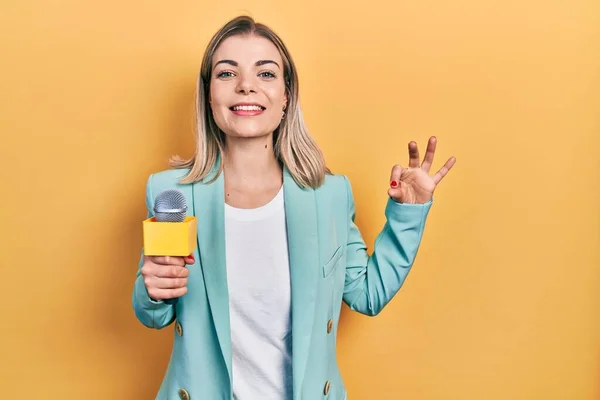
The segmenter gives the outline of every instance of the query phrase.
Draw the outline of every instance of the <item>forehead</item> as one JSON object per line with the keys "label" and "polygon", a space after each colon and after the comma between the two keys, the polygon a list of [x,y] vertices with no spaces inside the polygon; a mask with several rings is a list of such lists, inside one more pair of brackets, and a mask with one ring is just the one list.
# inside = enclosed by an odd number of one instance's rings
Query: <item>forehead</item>
{"label": "forehead", "polygon": [[212,64],[214,65],[217,61],[225,59],[236,61],[241,64],[249,63],[253,64],[259,60],[271,60],[275,61],[282,66],[282,61],[281,56],[276,46],[269,40],[263,37],[254,35],[237,35],[226,38],[217,48],[214,55]]}

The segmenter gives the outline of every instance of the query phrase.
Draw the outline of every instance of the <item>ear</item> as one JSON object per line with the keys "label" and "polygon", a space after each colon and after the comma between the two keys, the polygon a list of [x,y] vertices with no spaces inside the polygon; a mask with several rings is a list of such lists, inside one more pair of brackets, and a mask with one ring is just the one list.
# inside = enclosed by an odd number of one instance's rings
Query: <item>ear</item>
{"label": "ear", "polygon": [[284,95],[284,100],[283,109],[284,111],[287,107],[288,100],[287,89]]}

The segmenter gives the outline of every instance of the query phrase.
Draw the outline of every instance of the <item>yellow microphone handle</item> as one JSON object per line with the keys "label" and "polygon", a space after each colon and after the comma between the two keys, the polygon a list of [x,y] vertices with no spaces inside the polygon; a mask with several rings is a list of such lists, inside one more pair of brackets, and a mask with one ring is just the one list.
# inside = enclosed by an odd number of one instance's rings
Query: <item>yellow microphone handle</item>
{"label": "yellow microphone handle", "polygon": [[150,256],[188,256],[194,252],[197,247],[197,218],[192,216],[187,216],[183,222],[157,222],[154,217],[144,220],[143,225],[144,254]]}

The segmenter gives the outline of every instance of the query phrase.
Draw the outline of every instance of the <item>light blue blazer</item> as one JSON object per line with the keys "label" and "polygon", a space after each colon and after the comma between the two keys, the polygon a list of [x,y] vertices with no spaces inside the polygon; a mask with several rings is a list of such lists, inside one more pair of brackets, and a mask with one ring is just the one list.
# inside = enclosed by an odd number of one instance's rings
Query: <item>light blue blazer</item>
{"label": "light blue blazer", "polygon": [[[354,311],[373,316],[378,314],[400,289],[415,259],[431,203],[413,205],[397,203],[389,198],[385,209],[386,223],[377,237],[371,257],[355,222],[355,208],[351,186],[344,175],[328,175],[323,185],[316,190],[299,188],[288,171],[284,168],[284,196],[291,276],[293,400],[346,400],[347,394],[336,360],[336,337],[342,300]],[[168,170],[151,175],[147,181],[146,202],[151,217],[155,196],[165,189],[179,189],[186,195],[189,215],[196,215],[198,222],[198,249],[195,253],[196,264],[189,266],[188,292],[174,305],[150,299],[138,268],[132,298],[135,315],[147,327],[160,329],[174,323],[174,339],[170,361],[156,399],[163,400],[232,400],[232,360],[225,250],[224,213],[224,183],[222,174],[213,182],[182,185],[177,182],[188,170]]]}

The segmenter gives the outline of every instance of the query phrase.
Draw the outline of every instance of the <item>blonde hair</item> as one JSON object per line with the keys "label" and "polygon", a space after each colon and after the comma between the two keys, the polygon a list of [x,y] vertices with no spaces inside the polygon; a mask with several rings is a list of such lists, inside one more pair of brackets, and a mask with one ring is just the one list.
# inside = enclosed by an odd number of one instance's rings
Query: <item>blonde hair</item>
{"label": "blonde hair", "polygon": [[[286,166],[294,180],[302,187],[318,188],[324,182],[325,174],[331,173],[326,165],[322,151],[310,135],[304,121],[299,101],[299,81],[296,68],[289,52],[279,36],[268,27],[247,16],[239,16],[226,23],[211,39],[204,54],[197,82],[196,99],[196,145],[195,154],[189,159],[185,160],[177,156],[172,157],[169,164],[175,168],[190,168],[189,172],[181,179],[180,183],[191,183],[200,181],[207,177],[221,157],[225,143],[225,136],[216,123],[211,112],[208,100],[214,53],[220,44],[229,37],[239,35],[257,35],[271,41],[278,48],[283,61],[285,86],[288,99],[285,116],[278,128],[274,131],[273,140],[275,155],[279,162]],[[222,172],[222,162],[220,168],[213,180]]]}

